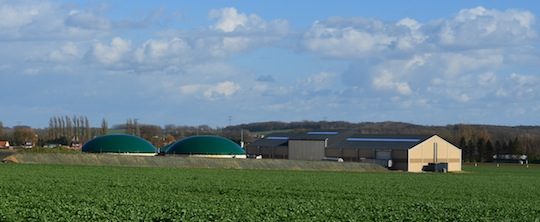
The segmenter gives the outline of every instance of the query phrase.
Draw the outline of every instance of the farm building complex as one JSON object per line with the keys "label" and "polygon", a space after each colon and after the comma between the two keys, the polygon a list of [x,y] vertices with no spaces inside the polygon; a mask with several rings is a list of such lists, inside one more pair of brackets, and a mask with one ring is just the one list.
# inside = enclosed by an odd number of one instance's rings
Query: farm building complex
{"label": "farm building complex", "polygon": [[134,155],[175,155],[195,157],[230,158],[245,158],[249,156],[266,159],[312,160],[316,161],[325,160],[375,163],[393,169],[412,172],[431,171],[461,171],[462,154],[460,149],[437,135],[422,136],[408,135],[368,135],[342,131],[314,131],[302,133],[276,133],[270,134],[249,144],[245,150],[237,144],[224,137],[208,135],[188,137],[170,144],[158,150],[149,142],[139,137],[123,134],[106,135],[95,138],[83,145],[82,151],[89,153],[108,153]]}
{"label": "farm building complex", "polygon": [[248,155],[262,155],[263,158],[271,158],[301,160],[320,160],[332,158],[346,161],[367,162],[375,162],[393,169],[414,172],[420,172],[431,166],[441,164],[446,171],[461,171],[461,149],[460,149],[437,135],[423,136],[399,135],[363,135],[346,132],[326,132],[316,131],[304,133],[276,133],[268,135],[248,145],[246,151]]}

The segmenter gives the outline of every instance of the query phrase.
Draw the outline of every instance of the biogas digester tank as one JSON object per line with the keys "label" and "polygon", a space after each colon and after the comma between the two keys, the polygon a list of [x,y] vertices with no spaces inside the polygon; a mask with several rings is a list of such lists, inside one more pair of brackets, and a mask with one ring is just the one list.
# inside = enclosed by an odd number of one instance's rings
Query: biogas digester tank
{"label": "biogas digester tank", "polygon": [[97,137],[89,141],[82,146],[82,152],[91,153],[107,153],[139,155],[156,155],[156,148],[149,142],[139,137],[125,134],[111,134]]}
{"label": "biogas digester tank", "polygon": [[194,156],[210,157],[233,158],[245,158],[246,156],[244,149],[237,144],[230,140],[226,138],[218,136],[206,135],[201,136],[193,136],[185,138],[172,144],[167,146],[165,152],[167,154],[185,155]]}

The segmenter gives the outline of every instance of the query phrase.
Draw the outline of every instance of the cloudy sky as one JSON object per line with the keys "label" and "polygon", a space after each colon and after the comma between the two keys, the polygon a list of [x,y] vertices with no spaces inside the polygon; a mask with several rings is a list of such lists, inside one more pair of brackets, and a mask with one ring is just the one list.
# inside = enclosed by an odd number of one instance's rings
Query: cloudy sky
{"label": "cloudy sky", "polygon": [[540,5],[537,1],[393,1],[380,0],[370,4],[360,1],[164,1],[52,1],[0,0],[0,121],[9,126],[22,124],[45,128],[51,115],[86,115],[96,127],[104,117],[112,124],[122,123],[129,118],[135,118],[144,123],[162,124],[227,126],[231,115],[233,124],[261,121],[342,120],[355,122],[372,121],[398,121],[434,125],[461,123],[516,125],[540,125],[540,26],[538,20]]}

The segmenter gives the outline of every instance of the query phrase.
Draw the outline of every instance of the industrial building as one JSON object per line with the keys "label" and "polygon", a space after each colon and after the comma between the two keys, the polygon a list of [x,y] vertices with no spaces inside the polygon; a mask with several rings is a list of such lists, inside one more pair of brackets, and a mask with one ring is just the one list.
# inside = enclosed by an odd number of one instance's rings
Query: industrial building
{"label": "industrial building", "polygon": [[91,153],[107,153],[114,154],[137,155],[145,155],[152,156],[156,155],[156,148],[149,142],[139,137],[134,136],[125,134],[114,134],[110,135],[106,135],[97,137],[89,141],[82,146],[82,152]]}
{"label": "industrial building", "polygon": [[201,136],[194,136],[188,137],[167,146],[162,149],[165,154],[182,155],[200,157],[232,158],[246,158],[246,154],[244,150],[237,144],[230,140],[226,138],[218,136],[206,135]]}
{"label": "industrial building", "polygon": [[461,149],[455,146],[437,135],[422,136],[408,135],[366,135],[349,132],[329,131],[314,131],[303,133],[277,133],[268,135],[248,145],[246,151],[248,155],[261,155],[265,158],[304,160],[342,159],[346,161],[378,163],[391,169],[402,170],[412,172],[420,172],[433,165],[443,164],[442,170],[449,171],[461,171]]}

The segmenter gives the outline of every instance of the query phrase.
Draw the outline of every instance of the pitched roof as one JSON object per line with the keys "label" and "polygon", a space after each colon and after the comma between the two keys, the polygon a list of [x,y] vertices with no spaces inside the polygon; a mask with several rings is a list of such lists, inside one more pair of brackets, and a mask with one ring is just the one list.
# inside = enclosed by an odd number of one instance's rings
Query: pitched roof
{"label": "pitched roof", "polygon": [[265,137],[255,141],[247,146],[254,147],[269,147],[288,146],[289,140],[327,140],[327,148],[360,149],[409,149],[429,138],[434,135],[394,135],[358,134],[351,131],[310,131],[312,132],[296,133],[276,133],[270,134]]}
{"label": "pitched roof", "polygon": [[291,135],[290,133],[273,133],[268,135],[249,144],[248,143],[248,147],[273,147],[286,146],[288,145],[288,141]]}
{"label": "pitched roof", "polygon": [[364,149],[409,149],[413,147],[427,139],[433,135],[426,136],[428,135],[368,135],[356,134],[348,137],[341,141],[330,146],[332,148]]}
{"label": "pitched roof", "polygon": [[269,147],[288,146],[288,140],[318,140],[322,141],[327,140],[328,145],[334,144],[342,140],[353,133],[349,131],[309,131],[311,132],[297,133],[273,133],[268,135],[263,138],[259,139],[248,145],[250,147]]}

